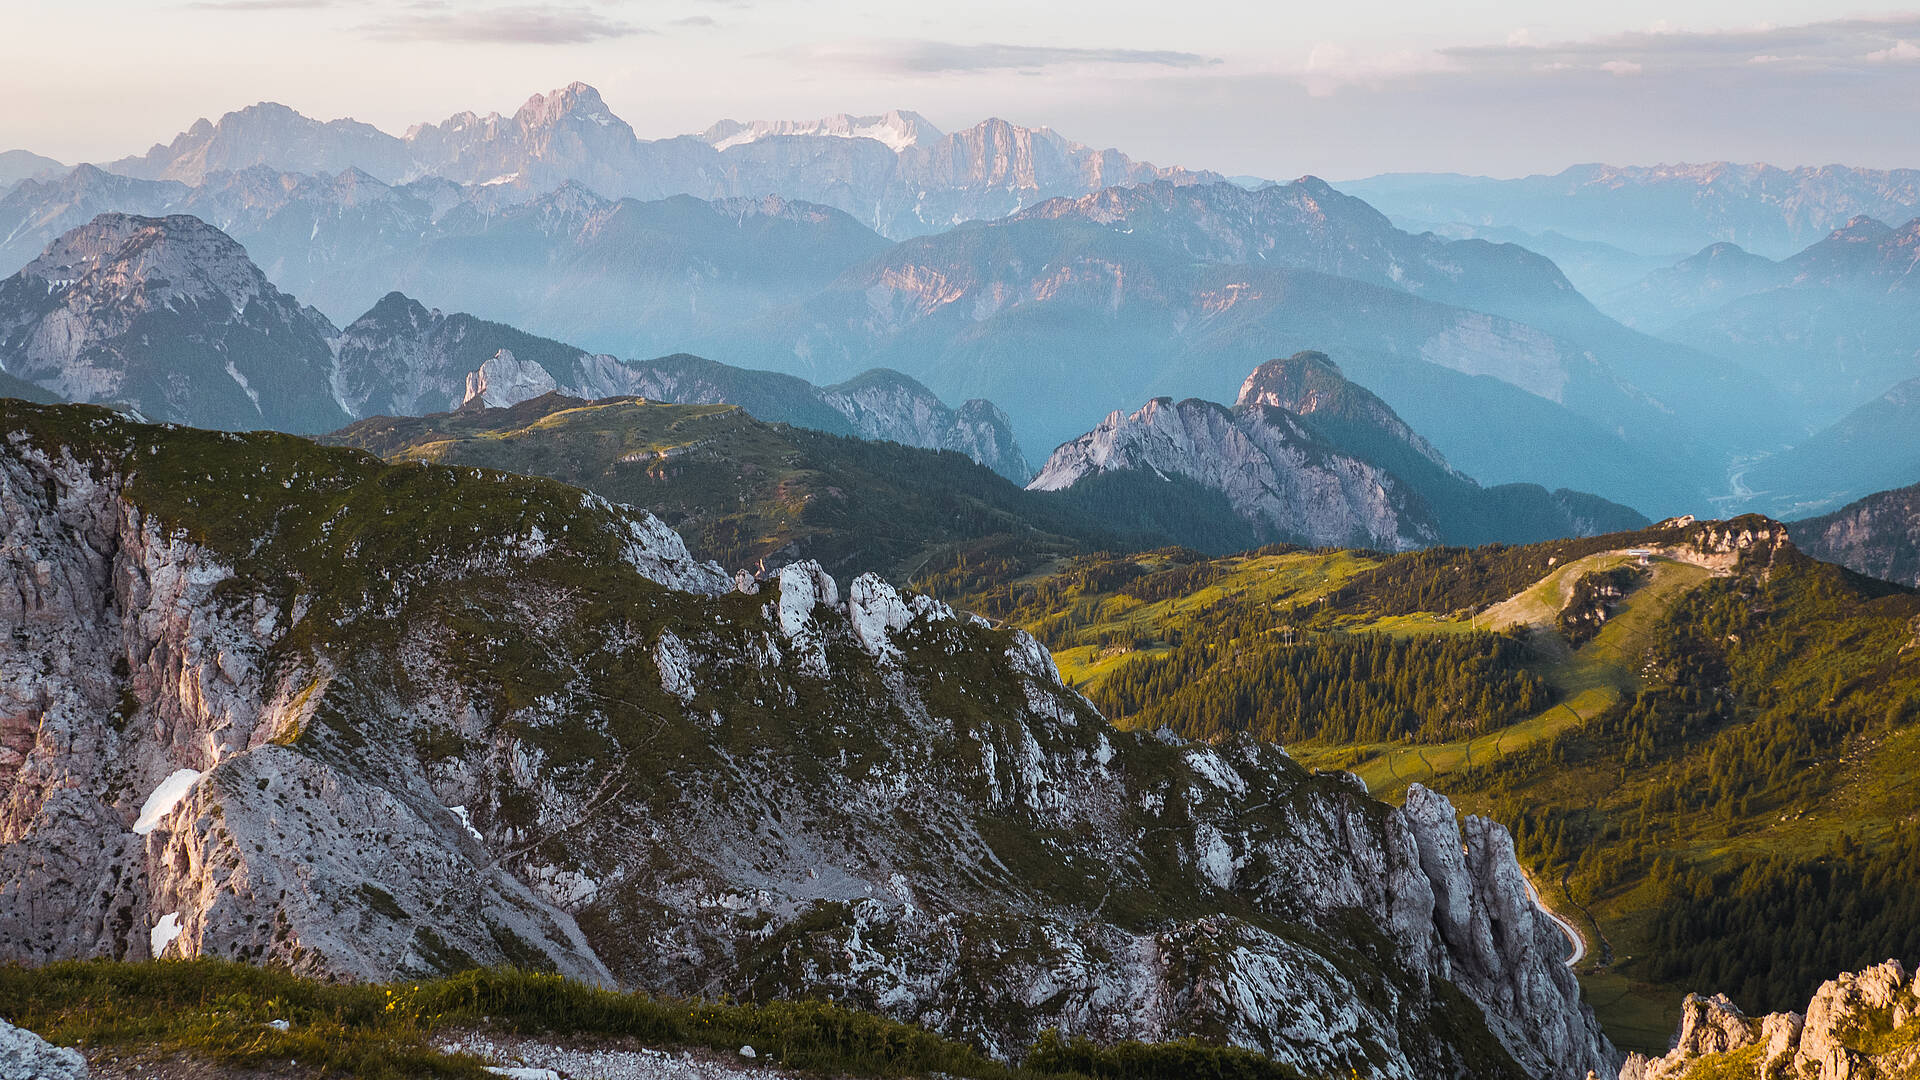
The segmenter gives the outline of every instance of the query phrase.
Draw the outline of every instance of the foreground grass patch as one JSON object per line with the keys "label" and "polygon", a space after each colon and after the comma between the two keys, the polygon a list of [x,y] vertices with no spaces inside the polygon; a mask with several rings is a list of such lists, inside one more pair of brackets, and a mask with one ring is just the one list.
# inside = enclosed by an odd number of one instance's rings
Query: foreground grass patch
{"label": "foreground grass patch", "polygon": [[815,1074],[866,1077],[942,1075],[975,1080],[1173,1080],[1188,1077],[1305,1080],[1296,1071],[1255,1053],[1193,1041],[1107,1047],[1045,1035],[1023,1069],[1007,1067],[969,1046],[913,1026],[818,1001],[779,1001],[760,1004],[690,1002],[603,990],[555,976],[508,970],[475,970],[442,980],[385,984],[334,984],[231,962],[201,959],[137,964],[97,961],[62,962],[37,968],[0,967],[0,1016],[59,1045],[259,1067],[293,1061],[317,1074],[384,1080],[405,1077],[489,1078],[480,1058],[438,1050],[435,1033],[479,1026],[537,1037],[634,1039],[649,1046],[704,1049],[732,1055],[742,1044],[755,1047],[759,1062]]}

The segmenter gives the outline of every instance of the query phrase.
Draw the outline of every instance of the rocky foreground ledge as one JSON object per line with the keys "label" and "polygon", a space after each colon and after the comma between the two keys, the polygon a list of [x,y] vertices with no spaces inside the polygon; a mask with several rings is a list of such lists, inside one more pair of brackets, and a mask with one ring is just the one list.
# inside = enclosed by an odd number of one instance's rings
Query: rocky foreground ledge
{"label": "rocky foreground ledge", "polygon": [[1844,974],[1820,986],[1804,1013],[1788,1012],[1748,1018],[1725,996],[1688,995],[1673,1048],[1664,1056],[1651,1059],[1638,1053],[1628,1056],[1619,1080],[1690,1080],[1701,1077],[1730,1080],[1888,1080],[1920,1076],[1920,978],[1911,978],[1897,959],[1858,972]]}

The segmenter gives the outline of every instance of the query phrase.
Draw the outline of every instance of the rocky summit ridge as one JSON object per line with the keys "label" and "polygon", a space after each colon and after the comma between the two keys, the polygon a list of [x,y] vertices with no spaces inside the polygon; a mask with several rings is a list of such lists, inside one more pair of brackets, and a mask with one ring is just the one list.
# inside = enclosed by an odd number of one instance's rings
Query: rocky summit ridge
{"label": "rocky summit ridge", "polygon": [[1124,472],[1149,474],[1162,479],[1178,476],[1224,494],[1235,510],[1281,537],[1316,546],[1351,546],[1402,551],[1439,542],[1440,534],[1411,493],[1387,471],[1330,446],[1283,409],[1252,403],[1232,408],[1198,399],[1175,400],[1162,396],[1129,413],[1113,412],[1090,432],[1057,448],[1029,487],[1037,491],[1065,491],[1093,474]]}
{"label": "rocky summit ridge", "polygon": [[1393,810],[1341,774],[1310,774],[1273,746],[1200,744],[1113,729],[1061,681],[1048,652],[1031,639],[863,576],[842,587],[809,563],[739,586],[651,518],[556,483],[467,468],[393,464],[283,436],[141,426],[97,408],[0,403],[0,567],[0,896],[0,959],[218,955],[355,978],[509,963],[683,996],[827,995],[1015,1055],[1048,1026],[1107,1040],[1198,1034],[1257,1049],[1315,1075],[1578,1077],[1618,1065],[1560,958],[1564,943],[1526,891],[1507,831],[1419,788]]}
{"label": "rocky summit ridge", "polygon": [[541,191],[575,180],[606,196],[656,199],[683,193],[706,199],[780,194],[835,206],[889,237],[921,235],[968,220],[997,217],[1054,196],[1087,193],[1114,184],[1162,180],[1180,183],[1220,180],[1219,175],[1135,161],[1117,150],[1088,148],[1044,128],[1025,128],[994,118],[944,135],[916,113],[895,110],[879,116],[836,116],[808,122],[718,122],[701,135],[641,139],[590,84],[576,83],[531,97],[513,115],[458,113],[441,122],[416,124],[399,137],[351,120],[317,121],[278,104],[262,103],[196,123],[167,143],[106,166],[122,176],[198,184],[216,172],[265,165],[282,170],[331,173],[354,166],[390,184],[431,177],[467,184],[531,185]]}
{"label": "rocky summit ridge", "polygon": [[1096,477],[1123,477],[1141,483],[1184,481],[1223,495],[1231,511],[1253,525],[1261,538],[1318,546],[1350,546],[1396,551],[1442,543],[1524,542],[1633,529],[1648,524],[1637,512],[1589,494],[1520,483],[1484,488],[1451,466],[1439,451],[1369,390],[1349,380],[1328,356],[1310,351],[1263,363],[1247,376],[1233,407],[1194,399],[1158,398],[1129,414],[1115,411],[1091,431],[1058,447],[1030,485],[1032,491],[1068,491]]}

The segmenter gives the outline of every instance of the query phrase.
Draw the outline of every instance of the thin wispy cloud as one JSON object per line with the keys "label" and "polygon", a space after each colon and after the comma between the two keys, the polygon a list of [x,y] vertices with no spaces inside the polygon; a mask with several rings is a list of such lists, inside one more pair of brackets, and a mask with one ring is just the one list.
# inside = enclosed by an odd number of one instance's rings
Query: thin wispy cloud
{"label": "thin wispy cloud", "polygon": [[571,45],[651,33],[648,29],[605,16],[585,7],[517,6],[457,12],[437,11],[390,16],[362,27],[367,35],[384,40],[459,43],[542,45]]}
{"label": "thin wispy cloud", "polygon": [[691,16],[672,20],[668,25],[684,28],[710,28],[719,25],[713,17],[701,15],[703,16]]}
{"label": "thin wispy cloud", "polygon": [[229,12],[261,12],[331,8],[340,6],[339,0],[197,0],[184,6],[192,9]]}
{"label": "thin wispy cloud", "polygon": [[1138,65],[1185,69],[1206,67],[1221,63],[1220,59],[1188,52],[1118,48],[1082,48],[985,43],[971,44],[931,41],[865,43],[808,50],[804,55],[809,59],[910,73],[953,73],[1007,71],[1036,71],[1052,68],[1094,65]]}
{"label": "thin wispy cloud", "polygon": [[1548,64],[1562,64],[1564,69],[1613,71],[1632,63],[1648,73],[1660,68],[1698,73],[1704,68],[1786,63],[1840,69],[1871,62],[1908,58],[1902,48],[1913,49],[1910,40],[1920,37],[1920,14],[1909,13],[1870,18],[1849,18],[1798,25],[1702,30],[1677,29],[1664,26],[1583,40],[1541,43],[1522,35],[1501,44],[1459,46],[1441,50],[1442,54],[1475,69],[1524,67],[1538,69]]}
{"label": "thin wispy cloud", "polygon": [[1535,79],[1601,75],[1619,78],[1668,76],[1697,82],[1714,78],[1716,73],[1754,72],[1761,68],[1790,69],[1805,73],[1859,72],[1920,59],[1920,14],[1841,19],[1799,25],[1703,30],[1678,29],[1663,23],[1647,29],[1567,41],[1541,41],[1524,28],[1509,32],[1504,41],[1448,47],[1429,52],[1357,53],[1327,42],[1315,46],[1297,77],[1311,95],[1322,98],[1350,85],[1379,89],[1392,82],[1447,77],[1484,83],[1494,79],[1511,86]]}

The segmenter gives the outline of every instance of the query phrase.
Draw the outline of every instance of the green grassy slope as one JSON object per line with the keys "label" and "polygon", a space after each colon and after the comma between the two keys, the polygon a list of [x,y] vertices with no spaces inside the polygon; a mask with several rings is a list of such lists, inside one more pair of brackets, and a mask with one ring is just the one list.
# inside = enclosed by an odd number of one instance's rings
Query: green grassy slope
{"label": "green grassy slope", "polygon": [[619,502],[646,507],[682,533],[697,556],[717,560],[729,569],[814,557],[842,579],[870,569],[901,580],[989,539],[1023,552],[1023,559],[1125,544],[1090,514],[1056,498],[1028,493],[957,453],[855,439],[758,421],[734,405],[668,405],[629,397],[590,402],[549,395],[503,410],[476,410],[406,418],[378,417],[352,425],[328,439],[391,459],[481,466],[562,480]]}

